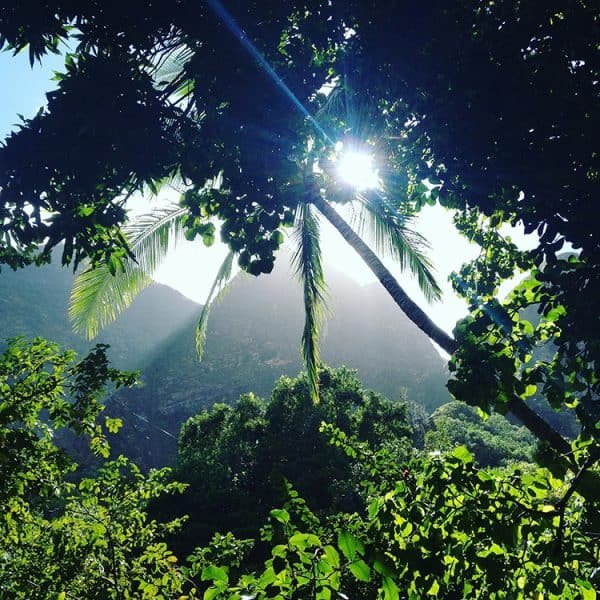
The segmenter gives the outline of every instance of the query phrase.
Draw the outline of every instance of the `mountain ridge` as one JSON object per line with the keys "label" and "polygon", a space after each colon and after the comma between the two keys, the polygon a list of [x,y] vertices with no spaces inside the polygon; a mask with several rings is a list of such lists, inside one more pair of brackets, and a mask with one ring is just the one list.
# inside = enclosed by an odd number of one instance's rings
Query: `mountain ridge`
{"label": "mountain ridge", "polygon": [[[295,376],[302,368],[299,350],[304,318],[301,289],[285,260],[279,260],[273,274],[256,278],[241,274],[235,277],[226,296],[211,309],[205,353],[202,363],[198,364],[194,339],[201,306],[165,285],[154,284],[144,291],[120,317],[100,334],[97,341],[112,344],[108,355],[115,367],[141,370],[140,385],[120,392],[109,401],[107,410],[124,418],[126,426],[113,445],[117,451],[124,451],[146,466],[161,466],[173,455],[178,428],[186,419],[216,402],[234,403],[241,393],[252,392],[266,397],[280,375]],[[347,275],[329,271],[329,312],[322,330],[321,348],[323,361],[334,366],[345,365],[356,370],[364,385],[394,399],[404,395],[430,412],[450,398],[444,386],[447,376],[445,363],[425,336],[404,315],[378,285],[358,286]],[[72,333],[67,314],[68,300],[73,274],[55,265],[4,274],[0,277],[0,296],[1,338],[19,334],[44,336],[83,353],[93,344]]]}

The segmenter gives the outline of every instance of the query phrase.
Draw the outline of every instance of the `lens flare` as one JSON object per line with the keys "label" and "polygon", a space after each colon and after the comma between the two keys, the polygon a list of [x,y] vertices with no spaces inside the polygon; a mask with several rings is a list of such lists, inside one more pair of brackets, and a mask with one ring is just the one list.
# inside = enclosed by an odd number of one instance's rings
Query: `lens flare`
{"label": "lens flare", "polygon": [[379,183],[378,173],[374,166],[374,161],[373,156],[365,152],[351,151],[342,152],[337,162],[337,173],[342,180],[359,191],[378,187]]}

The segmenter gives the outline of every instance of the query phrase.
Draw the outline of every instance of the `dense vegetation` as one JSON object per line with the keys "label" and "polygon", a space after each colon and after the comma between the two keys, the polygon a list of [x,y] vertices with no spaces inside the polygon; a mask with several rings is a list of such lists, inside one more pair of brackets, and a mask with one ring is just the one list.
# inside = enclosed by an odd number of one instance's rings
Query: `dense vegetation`
{"label": "dense vegetation", "polygon": [[[268,443],[275,450],[291,442],[268,433],[280,407],[281,426],[300,427],[305,421],[285,414],[308,400],[323,402],[302,417],[324,415],[321,432],[335,448],[326,450],[313,427],[309,432],[320,455],[304,452],[314,482],[281,467],[280,476],[298,476],[301,495],[290,481],[283,507],[271,509],[258,546],[225,533],[193,552],[187,562],[169,550],[166,540],[183,522],[160,525],[147,511],[161,509],[160,496],[183,490],[164,470],[144,475],[124,457],[109,462],[106,433],[120,428],[120,419],[101,417],[101,389],[133,383],[131,376],[109,368],[103,345],[81,360],[42,340],[13,342],[0,363],[0,570],[0,589],[5,597],[333,598],[337,595],[367,598],[595,598],[599,575],[600,343],[600,247],[595,217],[600,168],[598,157],[598,7],[583,0],[536,2],[307,0],[303,2],[177,1],[165,3],[36,2],[19,0],[0,7],[0,43],[15,51],[27,49],[32,62],[67,46],[64,69],[46,107],[7,138],[0,149],[0,264],[16,269],[49,261],[60,243],[62,264],[87,264],[84,285],[75,286],[71,315],[89,333],[131,302],[177,234],[213,243],[218,217],[221,238],[232,250],[217,279],[214,296],[226,283],[233,259],[252,275],[271,272],[285,229],[296,227],[294,265],[302,284],[305,323],[302,342],[306,378],[281,383],[267,406],[249,396],[235,408],[216,407],[187,424],[181,437],[180,474],[209,478],[212,502],[256,471],[238,459],[259,463]],[[452,396],[487,413],[512,414],[539,440],[538,464],[479,468],[466,445],[442,452],[398,454],[406,431],[401,409],[360,391],[351,406],[327,398],[328,384],[358,386],[320,367],[319,338],[325,294],[318,221],[325,217],[366,262],[400,309],[450,356]],[[457,228],[482,249],[478,257],[453,275],[454,288],[468,303],[469,313],[449,337],[411,300],[379,258],[386,253],[417,275],[422,290],[433,300],[438,294],[421,239],[410,228],[411,219],[426,203],[452,210]],[[373,152],[382,182],[374,192],[339,182],[334,164],[342,157],[338,145]],[[125,205],[131,194],[169,184],[182,186],[180,204],[128,223]],[[96,473],[78,480],[68,457],[55,444],[54,431],[66,428],[85,437],[102,464]],[[529,457],[508,444],[502,457],[486,455],[490,431],[466,423],[463,433],[485,462]],[[452,446],[456,411],[446,407],[425,443]],[[536,249],[521,251],[505,233],[505,225],[519,225],[538,236]],[[518,270],[530,275],[500,302],[498,288]],[[548,410],[571,411],[578,424],[557,430]],[[354,231],[333,206],[352,202],[359,219]],[[206,310],[197,325],[196,346],[201,354],[207,326]],[[276,501],[263,465],[259,483],[268,502]],[[352,471],[343,494],[335,488],[337,469]],[[398,412],[382,427],[380,410]],[[199,446],[203,433],[213,434],[211,446]],[[567,242],[577,251],[559,254]],[[357,504],[344,506],[344,493]]]}
{"label": "dense vegetation", "polygon": [[207,542],[214,531],[216,518],[222,531],[231,531],[238,536],[256,535],[268,516],[270,509],[283,503],[287,498],[283,481],[289,481],[314,510],[325,514],[342,510],[351,512],[360,508],[359,495],[360,482],[364,475],[358,461],[349,459],[340,449],[333,448],[319,429],[324,421],[377,448],[386,447],[398,462],[405,461],[410,454],[410,430],[404,403],[394,403],[375,393],[362,390],[356,377],[346,369],[332,370],[326,369],[320,372],[321,402],[315,406],[311,401],[306,378],[295,379],[281,378],[267,403],[252,395],[243,395],[234,407],[218,404],[185,422],[180,434],[178,456],[174,471],[175,479],[191,485],[182,497],[184,512],[197,515],[186,532],[188,539],[196,542]]}
{"label": "dense vegetation", "polygon": [[449,451],[460,445],[466,445],[473,454],[478,463],[483,466],[499,466],[521,461],[532,462],[535,447],[534,438],[523,428],[515,428],[502,415],[492,414],[484,421],[474,408],[459,402],[451,402],[437,409],[430,418],[432,427],[425,435],[425,448],[431,451],[440,450]]}
{"label": "dense vegetation", "polygon": [[[322,371],[323,405],[312,405],[307,378],[281,380],[267,404],[251,396],[243,397],[235,408],[220,405],[188,421],[182,432],[176,473],[191,484],[172,482],[167,468],[144,475],[123,456],[110,461],[107,434],[119,430],[120,420],[102,416],[98,396],[107,385],[131,385],[133,377],[108,367],[103,346],[78,363],[74,355],[40,339],[14,342],[0,358],[2,464],[0,589],[4,598],[239,597],[243,594],[260,597],[332,598],[336,591],[354,597],[512,597],[591,598],[598,557],[592,534],[598,527],[598,502],[585,503],[574,492],[585,471],[567,483],[530,464],[498,470],[478,468],[465,445],[446,453],[421,454],[410,447],[406,408],[363,389],[348,370]],[[67,427],[86,437],[102,464],[93,477],[73,478],[77,468],[54,443],[54,432]],[[165,542],[183,527],[176,545],[206,539],[206,546],[193,549],[184,563]],[[189,520],[175,519],[162,524],[149,514],[149,502],[154,513],[177,507],[189,510]],[[242,539],[209,531],[215,522],[253,537]],[[294,477],[309,503],[284,479]],[[257,537],[260,516],[267,522]],[[283,508],[269,506],[281,499]]]}

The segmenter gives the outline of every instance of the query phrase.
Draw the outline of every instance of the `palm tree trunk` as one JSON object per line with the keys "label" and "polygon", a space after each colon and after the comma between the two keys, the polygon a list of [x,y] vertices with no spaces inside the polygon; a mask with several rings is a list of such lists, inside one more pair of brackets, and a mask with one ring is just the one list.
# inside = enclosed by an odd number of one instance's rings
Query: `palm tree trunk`
{"label": "palm tree trunk", "polygon": [[[312,193],[310,200],[325,217],[337,230],[349,245],[353,247],[407,317],[433,341],[449,354],[453,354],[457,349],[457,341],[436,325],[420,307],[409,297],[386,267],[369,247],[331,206],[317,193]],[[524,402],[516,395],[508,402],[508,408],[522,423],[529,430],[539,439],[546,442],[560,454],[565,454],[571,451],[569,443],[555,430]]]}

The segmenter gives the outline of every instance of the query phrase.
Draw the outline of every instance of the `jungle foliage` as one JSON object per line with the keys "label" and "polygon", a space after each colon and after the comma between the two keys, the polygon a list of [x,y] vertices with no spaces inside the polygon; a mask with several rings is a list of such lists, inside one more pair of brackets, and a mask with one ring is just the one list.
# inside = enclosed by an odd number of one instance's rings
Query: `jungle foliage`
{"label": "jungle foliage", "polygon": [[[170,488],[149,476],[151,492],[136,492],[147,480],[120,461],[81,487],[62,479],[65,465],[39,412],[45,402],[50,420],[84,430],[97,453],[107,453],[95,398],[104,380],[126,381],[106,366],[101,349],[78,365],[42,343],[12,346],[3,359],[2,439],[8,484],[2,521],[7,593],[31,597],[25,565],[32,565],[44,587],[40,594],[81,595],[83,572],[101,597],[162,596],[331,598],[339,592],[360,597],[595,598],[598,573],[598,513],[600,298],[600,249],[595,217],[600,168],[598,162],[598,7],[583,0],[488,2],[469,0],[420,2],[382,1],[229,2],[186,0],[164,3],[35,2],[18,0],[0,7],[0,43],[15,51],[28,49],[32,62],[71,44],[56,90],[48,94],[48,106],[7,138],[0,149],[0,263],[13,268],[48,261],[52,248],[64,241],[62,263],[76,266],[85,259],[116,274],[133,255],[124,231],[126,199],[141,189],[155,191],[178,176],[187,184],[181,200],[188,237],[211,243],[216,232],[210,218],[221,218],[221,237],[237,255],[240,266],[253,275],[270,272],[285,229],[297,213],[325,215],[363,257],[403,311],[451,356],[449,389],[456,398],[487,412],[512,413],[546,445],[545,468],[478,469],[467,447],[400,466],[332,424],[322,426],[329,438],[371,471],[365,481],[368,510],[325,519],[315,516],[290,487],[287,507],[274,510],[262,537],[274,545],[263,568],[248,573],[240,561],[246,545],[227,535],[193,554],[190,566],[179,566],[156,536],[156,522],[147,519],[146,499]],[[375,254],[338,215],[331,203],[348,203],[355,193],[334,178],[335,141],[372,151],[384,180],[380,215],[386,222],[436,203],[454,211],[457,228],[482,249],[478,257],[453,276],[454,289],[467,300],[470,313],[449,337],[406,295]],[[304,262],[307,365],[316,397],[318,304],[319,256],[314,243]],[[556,410],[572,409],[580,422],[576,439],[567,440],[529,406],[536,395]],[[112,498],[114,515],[99,528],[104,495],[126,470],[134,492]],[[536,249],[521,251],[501,226],[518,225],[540,237]],[[498,288],[518,270],[530,274],[504,301],[497,300]],[[140,533],[120,528],[119,510],[128,510]],[[206,185],[221,173],[223,186]],[[525,317],[528,309],[538,312],[535,323]],[[558,254],[568,242],[577,252]]]}
{"label": "jungle foliage", "polygon": [[269,399],[265,401],[251,394],[242,396],[234,407],[219,403],[187,421],[181,429],[174,478],[190,485],[180,501],[184,512],[197,515],[186,529],[185,538],[196,543],[207,542],[215,530],[215,516],[221,531],[230,531],[239,536],[256,535],[268,516],[269,510],[287,500],[285,481],[293,482],[294,488],[317,513],[358,510],[361,506],[360,481],[365,475],[360,464],[329,444],[320,431],[321,423],[327,422],[375,448],[385,447],[398,462],[405,461],[411,454],[411,430],[407,418],[406,405],[402,402],[393,402],[374,392],[363,389],[355,374],[347,369],[325,369],[319,372],[321,401],[316,405],[312,402],[306,377],[292,379],[285,376],[278,381]]}
{"label": "jungle foliage", "polygon": [[[348,412],[331,403],[316,414],[305,378],[281,381],[267,410],[274,428],[284,419],[291,428],[308,428],[307,439],[322,447],[328,440],[332,447],[318,456],[305,447],[296,460],[315,463],[310,471],[282,462],[285,453],[274,452],[282,473],[305,476],[301,484],[317,504],[322,493],[320,475],[326,473],[329,494],[337,486],[338,499],[355,491],[361,500],[348,510],[313,510],[289,482],[284,482],[286,499],[280,508],[270,509],[259,541],[216,532],[204,547],[195,548],[185,560],[170,549],[167,540],[175,531],[212,519],[220,523],[224,515],[208,504],[194,506],[189,517],[161,522],[148,511],[161,500],[176,506],[186,484],[172,481],[167,468],[144,475],[123,456],[109,461],[106,432],[115,432],[121,423],[102,414],[99,395],[107,385],[131,385],[133,376],[108,368],[102,346],[81,361],[39,338],[30,343],[17,339],[0,358],[0,461],[4,484],[0,498],[0,592],[11,598],[118,598],[333,598],[337,593],[357,598],[595,598],[598,558],[598,501],[585,500],[577,491],[593,461],[587,460],[578,475],[557,479],[548,470],[530,465],[501,469],[479,468],[465,446],[432,455],[409,452],[399,436],[408,433],[404,408],[358,389],[356,380],[344,371],[323,372],[323,387],[357,402],[356,411]],[[261,429],[269,440],[290,452],[290,441],[303,442],[291,431],[268,435],[267,419],[255,416],[261,407],[255,398],[245,397],[235,409],[219,407],[192,420],[183,432],[179,475],[189,474],[194,482],[202,469],[209,468],[206,495],[224,492],[215,488],[220,484],[239,495],[253,470],[249,458],[261,455],[254,442]],[[54,431],[67,426],[82,434],[103,462],[94,477],[77,477],[76,467],[54,442]],[[332,470],[343,468],[340,451],[357,472],[333,486]],[[313,407],[313,418],[291,420],[284,409],[290,405]],[[189,444],[200,429],[213,431],[206,444]],[[318,416],[333,417],[341,427],[322,422],[314,432]],[[252,552],[257,543],[264,549],[258,556]],[[221,454],[212,463],[204,454]],[[380,444],[375,451],[365,439]]]}

